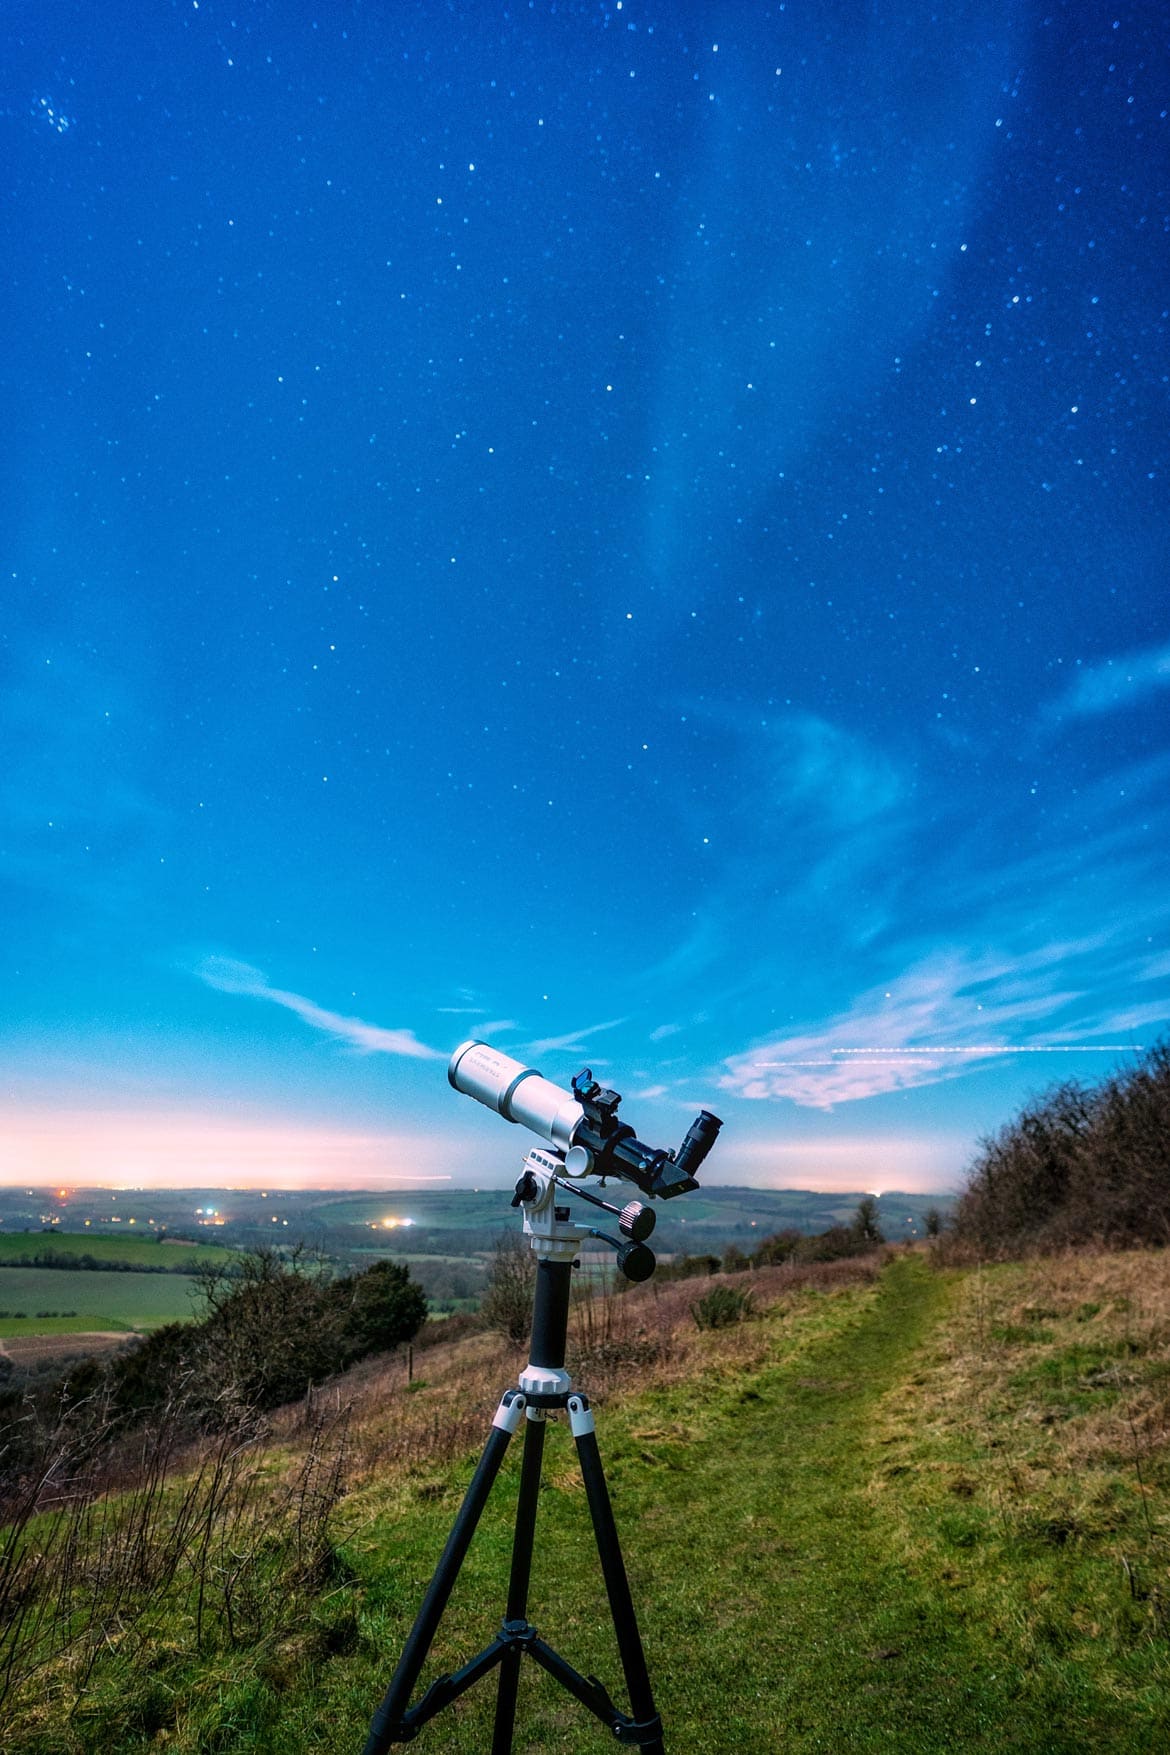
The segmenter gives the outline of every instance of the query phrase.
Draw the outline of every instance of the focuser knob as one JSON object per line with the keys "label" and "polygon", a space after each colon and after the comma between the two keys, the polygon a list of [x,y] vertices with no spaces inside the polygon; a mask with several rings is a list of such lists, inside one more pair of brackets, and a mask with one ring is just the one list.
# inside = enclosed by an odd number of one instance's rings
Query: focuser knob
{"label": "focuser knob", "polygon": [[656,1215],[652,1209],[639,1202],[634,1201],[627,1204],[621,1211],[619,1217],[619,1227],[624,1235],[638,1243],[642,1243],[653,1232],[656,1222]]}

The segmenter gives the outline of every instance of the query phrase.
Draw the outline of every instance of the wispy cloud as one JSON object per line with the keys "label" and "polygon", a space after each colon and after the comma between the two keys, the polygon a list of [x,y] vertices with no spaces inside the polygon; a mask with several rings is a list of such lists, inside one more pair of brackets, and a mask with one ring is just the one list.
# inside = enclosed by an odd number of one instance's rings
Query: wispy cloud
{"label": "wispy cloud", "polygon": [[[784,1099],[818,1109],[953,1079],[1012,1055],[1031,1071],[1051,1056],[1052,1070],[1068,1068],[1067,1053],[1121,1053],[1165,1031],[1170,1012],[1165,986],[1165,945],[1170,913],[1158,857],[1170,828],[1170,755],[1115,768],[1071,793],[1059,793],[1045,769],[999,769],[994,791],[982,793],[979,769],[968,788],[924,789],[917,806],[906,806],[892,780],[879,790],[885,808],[865,827],[865,786],[849,782],[849,744],[812,738],[812,748],[836,749],[845,767],[839,825],[846,856],[836,860],[828,815],[807,842],[809,880],[777,892],[777,907],[761,907],[757,877],[744,893],[728,882],[717,899],[727,940],[753,943],[757,990],[746,990],[738,1011],[747,1022],[764,1007],[792,1021],[721,1063],[721,1089],[751,1099]],[[834,964],[845,992],[820,1016],[813,1012]],[[1130,670],[1150,686],[1165,655],[1149,653]],[[1102,689],[1102,672],[1095,672],[1081,698],[1083,712]],[[1069,809],[1075,809],[1077,835],[1068,838]],[[858,752],[858,780],[868,761]]]}
{"label": "wispy cloud", "polygon": [[221,956],[205,958],[196,973],[206,985],[218,991],[265,1001],[290,1011],[304,1022],[363,1052],[389,1054],[411,1058],[432,1060],[445,1058],[443,1051],[425,1045],[408,1029],[391,1029],[327,1010],[304,996],[272,986],[264,973],[250,964]]}
{"label": "wispy cloud", "polygon": [[[638,976],[639,991],[690,997],[690,987],[703,992],[714,1015],[728,970],[743,970],[743,945],[752,943],[757,967],[774,960],[777,944],[788,944],[811,924],[833,919],[838,945],[867,943],[894,917],[907,863],[899,853],[918,811],[915,773],[875,742],[813,713],[759,713],[687,702],[690,716],[710,727],[713,748],[717,747],[727,821],[711,851],[711,877],[678,942]],[[680,809],[690,817],[696,837],[706,832],[706,820],[693,800],[679,798]]]}
{"label": "wispy cloud", "polygon": [[618,1027],[627,1021],[623,1016],[559,1036],[535,1040],[529,1044],[532,1054],[538,1055],[553,1051],[573,1052],[588,1052],[583,1046],[587,1038]]}
{"label": "wispy cloud", "polygon": [[720,1088],[746,1098],[784,1098],[803,1106],[829,1110],[834,1105],[948,1080],[1005,1055],[1119,1054],[1141,1046],[1135,1034],[1165,1011],[1158,1003],[1100,1007],[1093,992],[1101,954],[1111,935],[1099,934],[1078,942],[1051,942],[1017,955],[947,946],[928,954],[885,985],[863,992],[849,1008],[820,1027],[777,1038],[727,1060]]}
{"label": "wispy cloud", "polygon": [[1049,721],[1099,715],[1127,709],[1139,704],[1155,693],[1170,686],[1170,644],[1132,651],[1080,669],[1072,686],[1049,707],[1046,717]]}

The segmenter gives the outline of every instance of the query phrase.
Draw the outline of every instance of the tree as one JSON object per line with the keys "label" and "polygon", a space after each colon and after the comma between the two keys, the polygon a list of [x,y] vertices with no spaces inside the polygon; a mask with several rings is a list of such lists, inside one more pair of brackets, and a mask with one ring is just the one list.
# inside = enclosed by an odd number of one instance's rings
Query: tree
{"label": "tree", "polygon": [[873,1195],[866,1195],[858,1202],[853,1221],[853,1229],[860,1240],[867,1245],[876,1245],[882,1243],[885,1239],[878,1220],[878,1201]]}
{"label": "tree", "polygon": [[1170,1044],[1162,1042],[1094,1088],[1067,1082],[1031,1099],[1017,1117],[981,1143],[953,1220],[956,1242],[989,1254],[1099,1242],[1114,1246],[1170,1243]]}
{"label": "tree", "polygon": [[753,1258],[758,1265],[777,1265],[791,1260],[805,1239],[805,1234],[795,1228],[786,1228],[762,1239],[753,1254]]}
{"label": "tree", "polygon": [[487,1282],[480,1308],[481,1315],[487,1326],[501,1333],[518,1345],[526,1341],[530,1331],[536,1275],[536,1262],[525,1237],[509,1232],[497,1238],[488,1271]]}
{"label": "tree", "polygon": [[333,1291],[343,1311],[343,1339],[351,1358],[360,1358],[379,1351],[385,1351],[414,1338],[427,1315],[427,1299],[421,1287],[411,1281],[408,1266],[387,1260],[377,1262],[360,1275],[338,1282]]}
{"label": "tree", "polygon": [[339,1301],[330,1296],[330,1284],[324,1265],[299,1248],[287,1258],[264,1246],[238,1257],[229,1269],[214,1269],[199,1276],[207,1314],[200,1328],[197,1362],[204,1397],[215,1417],[230,1421],[247,1411],[269,1409],[302,1396],[311,1383],[318,1383],[343,1367],[345,1360],[344,1315]]}

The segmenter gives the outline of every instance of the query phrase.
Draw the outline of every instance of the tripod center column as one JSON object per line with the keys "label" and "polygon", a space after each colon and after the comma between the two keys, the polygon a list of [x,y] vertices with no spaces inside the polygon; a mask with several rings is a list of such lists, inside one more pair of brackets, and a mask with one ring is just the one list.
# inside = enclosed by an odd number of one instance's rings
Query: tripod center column
{"label": "tripod center column", "polygon": [[566,1398],[571,1389],[571,1379],[565,1367],[568,1315],[573,1261],[538,1259],[529,1364],[519,1377],[519,1387],[530,1398]]}

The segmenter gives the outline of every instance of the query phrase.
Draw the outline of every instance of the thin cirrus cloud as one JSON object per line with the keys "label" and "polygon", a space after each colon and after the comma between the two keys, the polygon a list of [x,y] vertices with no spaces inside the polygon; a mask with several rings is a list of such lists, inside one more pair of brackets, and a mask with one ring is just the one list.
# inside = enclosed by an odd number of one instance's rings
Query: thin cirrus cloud
{"label": "thin cirrus cloud", "polygon": [[[775,1039],[726,1060],[720,1088],[748,1099],[787,1099],[801,1106],[827,1110],[836,1105],[948,1080],[1004,1055],[1116,1054],[1141,1048],[1133,1033],[1154,1021],[1163,1008],[1141,1003],[1104,1012],[1090,1009],[1092,971],[1105,943],[1104,935],[1076,943],[1054,942],[1019,955],[947,947],[928,953],[887,986],[870,989],[822,1028]],[[1094,1039],[1085,1040],[1086,1021],[1094,1028]]]}
{"label": "thin cirrus cloud", "polygon": [[[832,914],[841,937],[863,944],[886,924],[907,862],[901,853],[916,824],[913,776],[876,742],[812,713],[780,713],[762,726],[758,716],[734,708],[688,705],[691,715],[719,741],[725,795],[734,802],[725,846],[704,888],[703,901],[679,941],[639,974],[638,989],[693,999],[699,981],[707,998],[717,992],[748,941],[761,987],[769,985],[774,956],[767,947],[792,943],[804,924]],[[669,1022],[650,1035],[655,1042],[680,1026]]]}
{"label": "thin cirrus cloud", "polygon": [[1136,706],[1158,691],[1170,687],[1170,644],[1125,653],[1081,670],[1070,688],[1051,705],[1046,716],[1049,721],[1095,716],[1127,709]]}
{"label": "thin cirrus cloud", "polygon": [[200,980],[215,990],[268,1002],[291,1012],[307,1024],[365,1053],[384,1053],[416,1059],[432,1060],[445,1058],[444,1052],[421,1043],[410,1029],[391,1029],[327,1010],[304,996],[272,986],[264,973],[250,964],[221,956],[205,958],[197,970]]}
{"label": "thin cirrus cloud", "polygon": [[618,1027],[626,1021],[623,1016],[561,1035],[535,1040],[529,1044],[531,1052],[536,1055],[557,1051],[574,1053],[587,1051],[582,1047],[587,1038]]}
{"label": "thin cirrus cloud", "polygon": [[[784,1033],[757,1034],[742,1051],[720,1057],[719,1088],[742,1098],[783,1100],[818,1109],[947,1081],[1009,1055],[1037,1057],[1133,1050],[1167,1026],[1165,986],[1158,978],[1169,912],[1156,854],[1167,833],[1166,764],[1159,757],[1117,768],[1072,793],[1078,832],[1070,838],[1045,785],[1017,780],[1006,766],[989,793],[974,766],[970,786],[943,792],[924,775],[916,786],[878,746],[802,716],[770,727],[755,757],[740,755],[746,784],[741,790],[763,832],[756,845],[711,888],[704,924],[706,940],[753,945],[752,973],[734,994],[745,1021],[783,995],[795,1024]],[[1065,695],[1061,712],[1105,712],[1170,680],[1170,648],[1124,660],[1125,698],[1108,666],[1098,666]],[[819,1018],[806,965],[817,962],[838,977],[838,991]],[[759,869],[761,844],[771,882],[765,889]]]}

